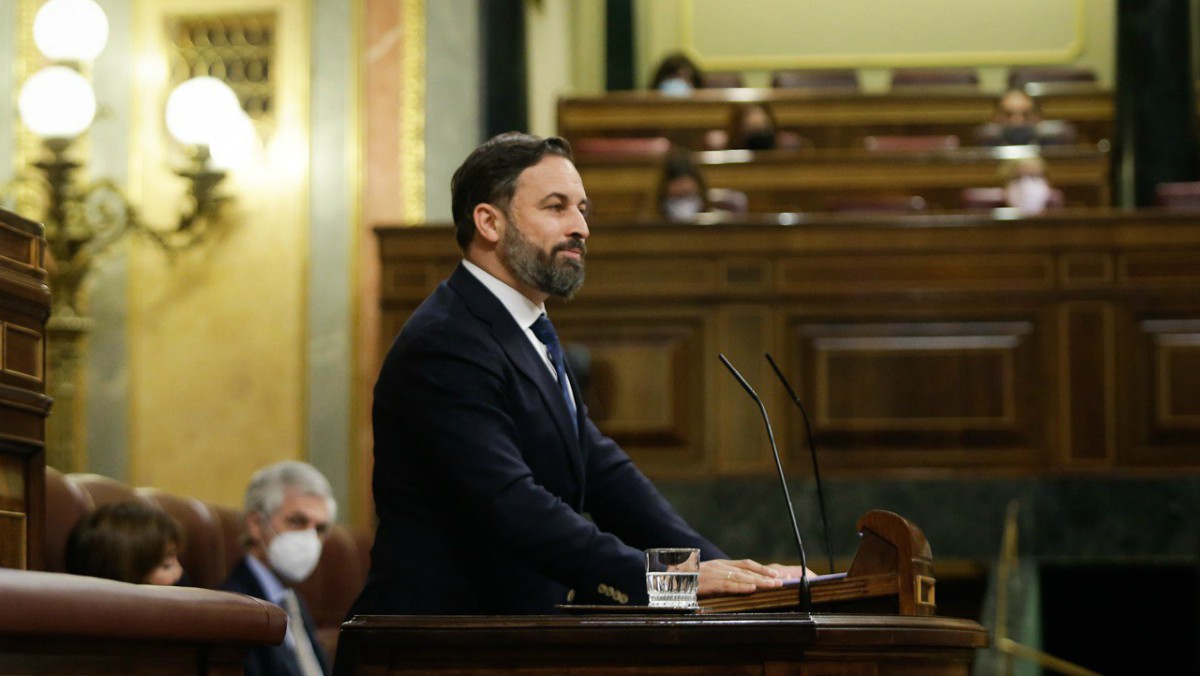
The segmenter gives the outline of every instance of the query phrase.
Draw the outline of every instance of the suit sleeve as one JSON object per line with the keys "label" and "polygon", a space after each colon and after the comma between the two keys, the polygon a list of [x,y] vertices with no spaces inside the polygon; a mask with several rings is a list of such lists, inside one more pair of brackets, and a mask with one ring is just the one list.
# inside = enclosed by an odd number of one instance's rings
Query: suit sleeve
{"label": "suit sleeve", "polygon": [[[381,429],[392,435],[403,433],[407,453],[415,453],[437,488],[456,509],[468,514],[497,541],[503,543],[515,557],[543,575],[577,590],[576,602],[609,601],[596,592],[606,586],[622,590],[630,603],[646,603],[643,553],[605,532],[534,480],[533,472],[521,454],[522,433],[509,410],[515,379],[523,378],[489,337],[453,327],[449,322],[422,334],[390,357],[376,392],[376,416],[387,416],[389,424],[377,429],[376,447],[395,451],[398,437],[378,439]],[[389,462],[377,451],[376,463]]]}
{"label": "suit sleeve", "polygon": [[702,560],[729,558],[723,551],[692,529],[634,464],[625,452],[611,439],[603,435],[589,418],[585,418],[584,433],[588,440],[588,481],[585,507],[601,528],[616,534],[627,544],[640,549],[655,547],[699,547]]}

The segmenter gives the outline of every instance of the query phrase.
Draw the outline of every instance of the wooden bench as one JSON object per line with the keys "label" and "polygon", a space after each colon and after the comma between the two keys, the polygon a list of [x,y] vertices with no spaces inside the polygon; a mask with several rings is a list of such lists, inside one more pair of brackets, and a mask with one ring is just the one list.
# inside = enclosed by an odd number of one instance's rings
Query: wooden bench
{"label": "wooden bench", "polygon": [[[992,120],[997,98],[997,94],[965,91],[876,94],[842,91],[794,89],[741,89],[733,90],[699,90],[687,98],[664,96],[655,92],[613,92],[603,96],[564,98],[558,102],[558,133],[572,142],[591,137],[665,136],[676,143],[696,150],[705,149],[704,136],[712,129],[726,129],[737,106],[755,101],[769,106],[780,128],[798,133],[816,148],[862,148],[863,139],[872,135],[957,135],[968,144],[978,126]],[[1063,120],[1075,125],[1080,142],[1096,143],[1113,137],[1114,106],[1111,92],[1089,87],[1055,87],[1048,84],[1037,98],[1041,105],[1044,119]]]}
{"label": "wooden bench", "polygon": [[[737,190],[747,194],[749,211],[765,213],[830,210],[837,201],[871,195],[921,195],[932,211],[950,211],[962,208],[962,193],[965,188],[1001,185],[999,167],[1005,160],[1030,152],[1027,146],[916,151],[821,150],[809,151],[713,151],[693,153],[693,158],[710,187]],[[597,219],[624,219],[655,216],[658,184],[663,160],[655,155],[613,157],[578,157],[577,164]],[[1047,175],[1052,185],[1063,190],[1068,207],[1107,207],[1112,199],[1109,181],[1109,153],[1101,146],[1044,147],[1040,152],[1047,165]]]}

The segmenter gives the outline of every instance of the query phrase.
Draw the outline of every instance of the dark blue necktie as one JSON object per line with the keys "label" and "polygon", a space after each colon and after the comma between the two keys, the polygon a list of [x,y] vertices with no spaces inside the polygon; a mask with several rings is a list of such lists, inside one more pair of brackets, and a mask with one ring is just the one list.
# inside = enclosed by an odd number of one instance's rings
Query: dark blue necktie
{"label": "dark blue necktie", "polygon": [[571,395],[565,369],[564,357],[558,337],[552,324],[546,315],[542,313],[530,328],[541,343],[546,346],[557,376],[559,387],[570,412],[573,423],[576,419],[577,413],[575,403]]}

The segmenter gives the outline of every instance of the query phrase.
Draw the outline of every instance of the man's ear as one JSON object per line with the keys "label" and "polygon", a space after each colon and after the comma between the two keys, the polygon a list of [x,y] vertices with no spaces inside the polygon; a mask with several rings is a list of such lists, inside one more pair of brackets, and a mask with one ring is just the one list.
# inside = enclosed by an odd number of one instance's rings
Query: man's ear
{"label": "man's ear", "polygon": [[264,531],[266,524],[266,520],[265,516],[257,512],[250,512],[245,515],[246,525],[246,533],[249,539],[254,543],[260,544],[265,542]]}
{"label": "man's ear", "polygon": [[473,215],[477,235],[486,241],[492,244],[498,243],[502,236],[503,228],[506,222],[503,213],[493,205],[486,203],[480,203],[474,208]]}

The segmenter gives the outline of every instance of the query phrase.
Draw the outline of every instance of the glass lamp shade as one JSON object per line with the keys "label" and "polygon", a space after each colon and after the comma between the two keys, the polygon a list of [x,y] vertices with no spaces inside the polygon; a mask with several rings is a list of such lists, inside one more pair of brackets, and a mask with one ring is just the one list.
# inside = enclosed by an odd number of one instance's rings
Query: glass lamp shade
{"label": "glass lamp shade", "polygon": [[44,139],[74,139],[90,127],[96,112],[96,99],[90,83],[75,70],[62,66],[50,66],[34,74],[22,86],[18,100],[18,108],[21,120],[33,133]]}
{"label": "glass lamp shade", "polygon": [[107,40],[109,27],[106,15],[95,0],[49,0],[40,8],[35,16],[33,30],[35,43],[40,51],[49,59],[64,61],[92,61],[103,49]]}
{"label": "glass lamp shade", "polygon": [[217,130],[209,145],[212,168],[225,171],[246,164],[253,155],[258,143],[257,133],[253,123],[247,114],[239,108],[234,115],[227,116],[221,128]]}
{"label": "glass lamp shade", "polygon": [[211,146],[228,119],[238,114],[244,114],[236,95],[229,86],[219,79],[211,77],[200,77],[188,80],[178,86],[169,96],[166,107],[166,124],[171,135],[182,144],[190,146],[200,145]]}

